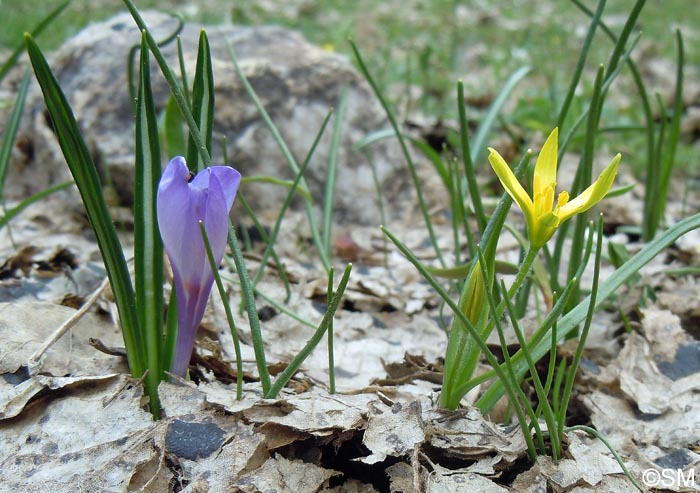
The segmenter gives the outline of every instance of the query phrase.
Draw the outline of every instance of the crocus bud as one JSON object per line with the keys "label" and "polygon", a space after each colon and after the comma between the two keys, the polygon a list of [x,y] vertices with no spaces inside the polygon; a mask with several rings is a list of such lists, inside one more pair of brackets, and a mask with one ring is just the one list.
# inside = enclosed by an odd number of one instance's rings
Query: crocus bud
{"label": "crocus bud", "polygon": [[193,176],[188,169],[184,157],[177,156],[169,162],[160,180],[157,196],[157,209],[158,223],[165,250],[169,258],[173,273],[178,312],[178,330],[176,347],[171,373],[185,377],[194,344],[196,332],[203,316],[214,279],[207,256],[198,221],[203,221],[211,246],[212,252],[217,263],[221,262],[226,246],[228,230],[228,215],[236,195],[241,179],[240,173],[229,166],[213,166],[205,169]]}

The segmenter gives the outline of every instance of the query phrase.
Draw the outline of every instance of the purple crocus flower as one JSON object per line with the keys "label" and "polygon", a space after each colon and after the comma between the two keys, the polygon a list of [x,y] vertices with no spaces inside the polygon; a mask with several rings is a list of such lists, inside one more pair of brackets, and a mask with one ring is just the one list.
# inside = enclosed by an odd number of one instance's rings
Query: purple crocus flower
{"label": "purple crocus flower", "polygon": [[178,308],[178,330],[176,346],[171,373],[185,377],[194,344],[195,334],[203,316],[214,279],[207,256],[198,221],[203,221],[216,263],[221,261],[226,246],[228,230],[228,214],[235,198],[241,178],[239,171],[227,166],[215,166],[204,169],[195,176],[190,173],[183,157],[177,156],[169,162],[160,180],[157,195],[157,209],[158,223],[164,246],[172,267]]}

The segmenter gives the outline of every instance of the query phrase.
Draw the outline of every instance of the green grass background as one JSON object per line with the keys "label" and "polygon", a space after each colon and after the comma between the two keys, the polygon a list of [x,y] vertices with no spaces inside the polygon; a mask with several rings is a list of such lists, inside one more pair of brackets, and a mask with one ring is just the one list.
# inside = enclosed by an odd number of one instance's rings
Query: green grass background
{"label": "green grass background", "polygon": [[[251,25],[278,24],[300,30],[309,41],[345,54],[351,53],[346,39],[351,36],[361,49],[368,65],[393,104],[407,116],[415,110],[431,118],[456,119],[455,82],[464,78],[468,98],[476,105],[496,93],[512,71],[528,64],[534,69],[516,93],[514,107],[509,109],[506,120],[524,129],[547,131],[555,120],[558,108],[575,65],[590,20],[568,0],[356,0],[211,0],[191,1],[169,0],[137,0],[138,9],[154,8],[181,13],[187,20],[209,24],[228,22]],[[645,57],[662,57],[675,61],[674,29],[680,28],[685,38],[687,79],[697,74],[700,61],[697,38],[700,27],[700,11],[687,0],[648,0],[638,22],[643,34],[635,53]],[[73,0],[70,6],[38,40],[43,49],[50,50],[91,22],[105,19],[125,9],[121,0]],[[59,4],[59,0],[0,0],[3,27],[0,31],[0,45],[8,49],[17,46],[24,31],[29,30]],[[603,126],[635,125],[642,121],[634,91],[623,74],[618,86],[634,94],[628,98],[612,98],[603,115]],[[599,30],[592,46],[581,85],[581,98],[587,98],[595,69],[609,58],[612,45]],[[642,161],[644,144],[642,132],[624,132],[605,137],[616,149],[624,153],[628,162]],[[618,33],[634,2],[630,0],[607,0],[604,21]],[[690,146],[679,147],[678,162],[685,167],[697,168]],[[583,0],[590,9],[595,9],[597,2]],[[470,116],[480,116],[477,107]],[[668,69],[676,70],[673,62]]]}

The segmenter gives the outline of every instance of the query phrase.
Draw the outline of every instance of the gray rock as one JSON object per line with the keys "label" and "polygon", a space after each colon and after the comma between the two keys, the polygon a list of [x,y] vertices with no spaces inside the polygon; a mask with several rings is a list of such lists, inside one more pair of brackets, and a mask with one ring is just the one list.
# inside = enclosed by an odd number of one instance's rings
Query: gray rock
{"label": "gray rock", "polygon": [[[206,28],[212,48],[216,101],[213,160],[220,163],[222,138],[227,138],[230,163],[245,175],[267,175],[290,179],[293,174],[236,75],[226,47],[226,38],[232,42],[243,70],[299,163],[303,161],[329,108],[336,107],[343,87],[348,87],[347,108],[344,121],[335,204],[337,222],[379,224],[378,202],[370,166],[365,155],[352,149],[353,144],[370,132],[388,127],[385,116],[366,82],[343,56],[327,52],[306,42],[299,34],[280,27],[247,27],[226,25]],[[130,15],[120,14],[105,22],[89,26],[64,44],[51,60],[51,65],[77,117],[85,139],[99,165],[108,169],[120,203],[129,204],[132,200],[134,152],[133,148],[134,116],[129,98],[126,67],[129,49],[140,40],[138,29]],[[69,174],[48,122],[38,90],[29,102],[33,117],[26,119],[29,126],[22,135],[33,151],[19,166],[22,172],[15,180],[15,190],[33,191],[68,178]],[[395,142],[386,141],[372,146],[371,151],[378,178],[383,187],[389,213],[400,211],[391,204],[405,187],[405,165]],[[322,204],[332,129],[330,124],[305,175],[317,204]],[[251,184],[243,188],[246,198],[260,211],[279,205],[288,190],[277,186]],[[200,27],[187,24],[181,34],[190,85],[193,78]],[[176,28],[176,21],[167,14],[145,11],[144,16],[156,39],[163,39]],[[154,62],[152,80],[157,107],[160,112],[167,102],[169,88]],[[162,49],[178,75],[175,43]]]}

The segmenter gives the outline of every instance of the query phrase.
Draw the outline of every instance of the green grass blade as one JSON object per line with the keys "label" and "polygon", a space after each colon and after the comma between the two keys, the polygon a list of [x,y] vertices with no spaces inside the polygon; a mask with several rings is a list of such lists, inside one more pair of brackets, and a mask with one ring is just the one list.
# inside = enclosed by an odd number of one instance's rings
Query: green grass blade
{"label": "green grass blade", "polygon": [[[552,281],[553,289],[558,290],[559,286],[557,280],[558,276],[557,274],[561,261],[565,239],[572,222],[568,221],[561,225],[556,236],[554,251],[549,263],[552,274]],[[585,121],[591,122],[589,114],[593,109],[599,113],[601,109],[596,106],[589,104],[581,113],[576,120],[560,143],[558,159],[560,163],[570,141],[580,125]],[[615,70],[605,77],[604,81],[600,90],[600,105],[604,100],[604,98],[610,86],[622,69],[623,65],[618,65]],[[630,44],[629,48],[623,53],[623,60],[626,62],[629,58],[633,49],[640,38],[638,34]],[[578,170],[571,192],[582,189],[579,185],[580,180]]]}
{"label": "green grass blade", "polygon": [[168,156],[182,156],[186,154],[187,145],[182,126],[183,122],[179,109],[175,100],[171,94],[166,105],[164,115],[164,134],[166,147]]}
{"label": "green grass blade", "polygon": [[[418,150],[420,150],[431,163],[440,176],[446,188],[449,189],[451,180],[449,171],[442,160],[442,156],[425,141],[419,138],[415,138],[403,132],[401,136],[411,142]],[[362,150],[374,143],[388,139],[396,138],[397,134],[393,128],[389,128],[375,131],[365,136],[353,145],[353,150]]]}
{"label": "green grass blade", "polygon": [[[489,312],[495,325],[505,363],[504,365],[507,373],[512,382],[518,382],[518,378],[513,371],[513,366],[510,362],[510,355],[501,322],[498,315],[497,302],[492,291],[487,289],[487,297]],[[522,386],[514,385],[514,389],[518,395],[523,407],[529,416],[537,438],[541,454],[545,455],[546,449],[543,438],[543,434],[539,425],[538,420],[528,398],[522,389]],[[485,265],[485,259],[482,252],[479,249],[478,253],[480,262],[479,263],[483,277],[488,275]],[[501,298],[507,297],[507,291],[501,279]]]}
{"label": "green grass blade", "polygon": [[343,87],[335,117],[329,152],[329,158],[326,177],[324,200],[322,218],[322,243],[326,251],[326,255],[330,258],[332,254],[332,230],[334,199],[337,177],[337,172],[339,161],[339,153],[341,142],[342,128],[347,101],[347,87]]}
{"label": "green grass blade", "polygon": [[461,80],[457,84],[458,111],[460,127],[460,141],[462,153],[462,158],[467,186],[480,233],[482,233],[486,227],[486,218],[481,201],[481,196],[478,183],[476,179],[475,167],[470,148],[468,132],[468,122],[466,114],[466,104],[464,94],[464,86]]}
{"label": "green grass blade", "polygon": [[276,177],[267,175],[250,175],[242,178],[242,183],[265,183],[290,189],[294,188],[294,194],[297,194],[305,200],[309,202],[313,202],[313,199],[307,189],[299,188],[298,183],[295,186],[295,180],[288,180],[280,179]]}
{"label": "green grass blade", "polygon": [[275,243],[279,234],[284,217],[286,212],[290,206],[295,193],[298,191],[301,193],[306,192],[308,195],[308,191],[304,188],[298,188],[303,179],[303,175],[310,162],[314,152],[321,138],[324,133],[333,111],[332,108],[327,114],[303,163],[290,187],[286,198],[278,214],[277,219],[270,235],[264,252],[261,261],[260,267],[254,278],[253,285],[256,286],[262,277],[265,266],[272,252]]}
{"label": "green grass blade", "polygon": [[[594,152],[598,126],[604,98],[603,90],[604,68],[601,64],[598,71],[591,100],[583,152],[571,192],[571,196],[576,196],[592,183]],[[588,222],[587,214],[578,214],[575,219],[572,243],[569,253],[569,262],[567,279],[572,279],[579,267],[584,241],[584,237]],[[580,297],[577,287],[570,301],[572,305],[578,302]],[[556,274],[552,273],[552,277],[556,279]]]}
{"label": "green grass blade", "polygon": [[[138,93],[136,104],[134,202],[134,242],[136,307],[139,326],[144,337],[145,351],[148,374],[145,381],[147,387],[150,387],[149,395],[157,397],[157,387],[163,376],[161,349],[163,330],[163,246],[158,227],[156,209],[156,197],[161,170],[161,160],[155,104],[151,90],[149,56],[145,36],[142,36]],[[151,403],[154,416],[159,417],[159,404],[156,400]]]}
{"label": "green grass blade", "polygon": [[[479,347],[499,378],[498,382],[504,385],[512,403],[518,403],[518,394],[514,387],[519,384],[510,379],[501,366],[478,331],[448,293],[443,288],[430,274],[425,267],[406,246],[384,227],[379,227],[401,252],[416,268],[424,278],[452,310],[460,324],[456,326],[458,330],[464,330]],[[536,449],[524,415],[521,406],[515,404],[514,408],[518,416],[518,420],[524,435],[532,459],[536,458]]]}
{"label": "green grass blade", "polygon": [[428,209],[422,191],[422,186],[414,163],[394,115],[387,102],[369,71],[357,47],[353,41],[349,40],[353,52],[355,56],[361,71],[370,85],[384,110],[399,142],[403,155],[406,160],[418,200],[420,210],[421,210],[431,243],[435,251],[437,257],[442,267],[447,267],[436,237]]}
{"label": "green grass blade", "polygon": [[680,124],[683,111],[683,84],[685,59],[683,42],[681,32],[676,30],[676,40],[678,55],[676,81],[673,109],[673,115],[669,127],[668,140],[664,142],[659,138],[658,147],[664,149],[659,160],[660,168],[657,172],[658,180],[654,185],[651,192],[647,190],[647,195],[651,194],[649,207],[647,212],[651,217],[645,217],[645,239],[649,240],[654,236],[665,211],[671,172],[674,165],[676,151],[680,136]]}
{"label": "green grass blade", "polygon": [[606,79],[614,71],[617,69],[619,63],[623,57],[623,53],[625,52],[625,46],[635,26],[646,1],[647,0],[637,0],[635,4],[632,8],[624,25],[617,43],[614,48],[607,66]]}
{"label": "green grass blade", "polygon": [[[534,361],[529,353],[525,350],[523,353],[525,358],[538,401],[538,410],[542,411],[548,429],[556,429],[556,424],[555,417],[551,407],[548,401],[548,397],[543,387]],[[501,288],[502,298],[506,302],[508,315],[515,335],[522,347],[526,347],[526,343],[524,335],[516,316],[516,308],[512,303],[508,294],[506,286],[501,279]],[[561,456],[561,449],[560,436],[550,433],[551,456],[556,462]],[[507,367],[513,381],[518,381],[518,376],[515,375],[514,368],[508,355],[505,366]],[[537,437],[542,441],[542,432],[536,419],[532,419],[532,423],[535,428]],[[504,354],[508,354],[508,349],[501,331],[500,336]],[[498,319],[496,305],[492,309],[494,322]],[[542,453],[545,454],[546,450],[543,444],[541,446]],[[527,407],[532,408],[528,402]]]}
{"label": "green grass blade", "polygon": [[194,82],[192,94],[192,114],[199,130],[203,142],[199,145],[191,133],[188,142],[186,159],[189,167],[193,172],[204,168],[206,164],[198,159],[200,153],[197,146],[202,144],[206,146],[207,151],[211,152],[214,112],[214,84],[210,45],[205,31],[201,30],[200,35]]}
{"label": "green grass blade", "polygon": [[[34,38],[38,37],[40,33],[44,31],[62,12],[69,5],[71,0],[66,0],[52,11],[30,32],[30,36]],[[20,43],[0,68],[0,82],[2,82],[9,71],[16,63],[25,48],[25,43]]]}
{"label": "green grass blade", "polygon": [[[680,221],[650,242],[600,285],[595,304],[596,309],[632,276],[636,275],[641,268],[671,245],[679,238],[690,231],[700,228],[700,212]],[[589,308],[590,296],[584,299],[560,319],[557,325],[558,337],[560,341],[565,338],[584,321]],[[477,403],[483,412],[488,412],[503,394],[504,388],[497,382],[484,393]],[[539,359],[550,350],[549,332],[547,332],[531,350],[534,358]],[[521,361],[518,371],[524,371]]]}
{"label": "green grass blade", "polygon": [[219,274],[219,267],[216,263],[211,247],[209,239],[203,222],[200,219],[199,224],[209,264],[213,274],[217,289],[222,300],[230,330],[233,340],[236,357],[237,373],[237,401],[242,399],[243,374],[242,356],[238,334],[231,309],[227,294]]}
{"label": "green grass blade", "polygon": [[452,222],[455,265],[459,265],[462,261],[461,256],[462,245],[460,239],[460,231],[464,231],[466,235],[470,258],[475,255],[476,245],[467,217],[467,211],[464,202],[464,192],[461,185],[462,182],[459,170],[459,164],[457,158],[453,157],[448,163],[450,171],[451,181],[451,186],[449,190],[450,198],[450,205],[452,213],[451,224]]}
{"label": "green grass blade", "polygon": [[[359,150],[364,148],[374,143],[387,139],[396,137],[396,131],[392,128],[386,128],[377,130],[367,134],[353,144],[353,150]],[[404,138],[412,139],[410,135],[404,133]]]}
{"label": "green grass blade", "polygon": [[589,50],[596,30],[600,22],[601,17],[607,0],[599,0],[595,13],[591,13],[591,22],[579,53],[579,57],[571,79],[567,93],[561,107],[557,121],[557,127],[562,129],[564,124],[582,74],[587,56]]}
{"label": "green grass blade", "polygon": [[566,415],[570,400],[576,373],[583,355],[584,348],[592,322],[596,304],[596,300],[599,286],[600,270],[602,254],[603,228],[602,213],[598,219],[596,251],[594,266],[593,281],[591,292],[589,298],[588,310],[585,317],[584,327],[583,327],[573,360],[572,360],[566,380],[559,411],[558,428],[558,435],[563,434],[563,429],[565,425]]}
{"label": "green grass blade", "polygon": [[180,72],[183,93],[188,104],[191,108],[191,102],[189,98],[189,86],[188,82],[183,50],[181,38],[178,34],[177,38],[177,46],[178,60]]}
{"label": "green grass blade", "polygon": [[481,158],[482,154],[486,149],[486,142],[497,120],[503,107],[506,103],[511,93],[517,85],[531,70],[527,65],[518,69],[511,74],[491,104],[484,119],[483,119],[474,135],[471,147],[471,158],[473,163],[478,163]]}
{"label": "green grass blade", "polygon": [[[127,73],[127,79],[129,83],[129,90],[130,100],[135,104],[137,97],[137,85],[134,79],[134,74],[135,72],[134,67],[136,59],[136,55],[141,51],[141,44],[136,44],[131,47],[128,54]],[[158,46],[164,46],[180,36],[178,36],[184,26],[184,20],[182,16],[178,14],[174,14],[174,17],[179,21],[174,31],[164,39],[158,43]]]}
{"label": "green grass blade", "polygon": [[25,103],[31,72],[26,70],[17,92],[17,97],[5,130],[0,148],[0,202],[2,202],[4,195],[4,190],[11,154],[19,127]]}
{"label": "green grass blade", "polygon": [[[299,171],[299,167],[295,159],[271,118],[265,109],[250,83],[241,69],[235,52],[231,43],[227,39],[227,47],[236,72],[242,83],[246,91],[256,107],[261,117],[270,131],[281,152],[287,161],[293,173],[298,176]],[[304,204],[313,241],[325,270],[328,271],[331,265],[330,260],[323,246],[322,240],[319,234],[314,215],[313,205],[307,202]],[[302,176],[299,186],[308,191],[308,187]]]}
{"label": "green grass blade", "polygon": [[195,141],[204,167],[211,166],[211,161],[209,153],[190,109],[188,99],[185,95],[179,82],[167,63],[159,47],[132,0],[123,0],[135,21],[141,31],[145,30],[147,43],[157,62],[167,82],[190,132],[190,134]]}
{"label": "green grass blade", "polygon": [[255,302],[255,298],[253,286],[250,280],[243,256],[232,225],[229,221],[228,243],[231,249],[233,258],[240,281],[250,326],[252,342],[254,351],[260,380],[264,396],[269,393],[271,384],[269,372],[267,366],[263,339],[257,310]]}
{"label": "green grass blade", "polygon": [[[331,318],[328,326],[327,335],[328,360],[329,382],[329,391],[332,395],[336,392],[335,369],[334,360],[334,329],[333,318]],[[327,292],[327,305],[330,306],[333,300],[333,286],[334,270],[332,267],[329,272]]]}
{"label": "green grass blade", "polygon": [[263,299],[277,310],[283,313],[293,319],[304,325],[313,329],[318,328],[315,324],[301,317],[288,308],[283,304],[276,301],[257,288],[255,288],[255,294]]}
{"label": "green grass blade", "polygon": [[[591,223],[585,251],[577,273],[566,285],[549,313],[535,333],[530,336],[529,344],[534,345],[542,341],[551,329],[555,327],[559,318],[565,310],[571,296],[588,263],[592,251],[593,243],[593,227]],[[465,394],[477,385],[485,382],[493,378],[497,374],[492,370],[470,380],[457,390],[460,393]],[[512,357],[512,361],[520,363],[523,358],[523,353],[519,352]],[[496,311],[502,315],[503,311],[500,308]]]}
{"label": "green grass blade", "polygon": [[276,398],[280,391],[299,369],[301,365],[320,342],[323,336],[330,326],[337,310],[347,285],[352,269],[352,264],[348,264],[340,281],[339,285],[330,302],[322,320],[317,329],[307,343],[283,371],[278,375],[269,391],[265,393],[265,398],[272,399]]}
{"label": "green grass blade", "polygon": [[31,205],[56,192],[67,188],[73,185],[74,181],[68,181],[48,188],[37,193],[23,200],[18,204],[12,208],[6,211],[4,216],[0,220],[0,229],[1,229],[24,210]]}
{"label": "green grass blade", "polygon": [[49,114],[61,148],[79,191],[89,219],[94,231],[110,282],[119,314],[130,368],[134,377],[140,378],[145,370],[145,354],[140,343],[142,336],[139,329],[135,306],[135,296],[124,254],[104,199],[98,174],[90,153],[83,139],[70,107],[38,46],[30,35],[25,35],[26,48],[37,79],[41,87]]}

